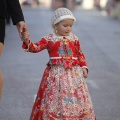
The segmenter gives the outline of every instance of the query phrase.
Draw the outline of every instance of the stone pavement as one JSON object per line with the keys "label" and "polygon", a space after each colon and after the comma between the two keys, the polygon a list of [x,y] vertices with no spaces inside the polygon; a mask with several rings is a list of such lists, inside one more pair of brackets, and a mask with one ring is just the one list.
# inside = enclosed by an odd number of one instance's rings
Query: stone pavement
{"label": "stone pavement", "polygon": [[[73,31],[80,39],[81,43],[81,47],[86,57],[88,63],[89,71],[89,77],[85,80],[87,81],[97,118],[97,120],[120,120],[120,60],[120,20],[115,20],[105,16],[102,12],[93,10],[83,10],[79,8],[74,11],[73,12],[77,20],[73,27]],[[0,102],[0,120],[29,120],[29,118],[33,103],[34,95],[37,92],[42,75],[47,63],[48,59],[48,55],[46,49],[40,53],[28,53],[24,52],[21,48],[22,43],[20,39],[15,26],[11,25],[6,27],[6,38],[2,56],[0,60],[0,68],[3,73],[4,83],[2,100]],[[52,13],[51,9],[41,8],[34,8],[25,7],[23,10],[27,25],[28,25],[29,31],[31,35],[31,40],[35,42],[39,40],[43,36],[48,33],[52,31],[50,20]]]}

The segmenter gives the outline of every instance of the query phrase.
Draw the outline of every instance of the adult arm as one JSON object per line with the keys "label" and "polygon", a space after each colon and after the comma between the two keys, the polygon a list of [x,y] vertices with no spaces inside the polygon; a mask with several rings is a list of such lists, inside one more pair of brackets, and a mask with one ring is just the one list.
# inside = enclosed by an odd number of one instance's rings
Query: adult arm
{"label": "adult arm", "polygon": [[23,31],[27,33],[28,33],[28,29],[27,26],[24,21],[25,21],[24,18],[24,16],[20,5],[19,0],[6,0],[8,10],[12,19],[13,25],[16,25],[19,33],[20,38],[23,39],[22,37],[22,33]]}
{"label": "adult arm", "polygon": [[8,8],[8,12],[9,12],[12,19],[13,24],[15,25],[21,21],[24,21],[24,18],[22,10],[20,5],[19,0],[6,0],[7,8]]}

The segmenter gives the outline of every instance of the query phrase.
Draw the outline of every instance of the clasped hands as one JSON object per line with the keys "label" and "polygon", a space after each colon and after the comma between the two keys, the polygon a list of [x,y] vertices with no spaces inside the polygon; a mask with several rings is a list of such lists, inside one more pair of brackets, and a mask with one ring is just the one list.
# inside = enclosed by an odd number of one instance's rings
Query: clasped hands
{"label": "clasped hands", "polygon": [[19,34],[19,35],[22,41],[26,43],[27,45],[29,42],[30,38],[30,34],[29,34],[27,26],[24,21],[21,21],[17,23],[17,26],[16,24]]}

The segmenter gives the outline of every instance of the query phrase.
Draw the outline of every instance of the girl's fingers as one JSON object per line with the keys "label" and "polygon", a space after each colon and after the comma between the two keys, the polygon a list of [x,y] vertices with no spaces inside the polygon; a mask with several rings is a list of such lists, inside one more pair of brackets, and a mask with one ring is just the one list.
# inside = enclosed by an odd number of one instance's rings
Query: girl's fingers
{"label": "girl's fingers", "polygon": [[86,79],[88,75],[88,74],[86,69],[83,69],[83,75]]}

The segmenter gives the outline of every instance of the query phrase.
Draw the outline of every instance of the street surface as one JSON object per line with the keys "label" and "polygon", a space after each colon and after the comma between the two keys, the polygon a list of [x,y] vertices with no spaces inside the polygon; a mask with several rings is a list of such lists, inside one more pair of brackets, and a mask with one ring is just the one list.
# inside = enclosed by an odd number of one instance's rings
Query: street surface
{"label": "street surface", "polygon": [[[87,79],[86,79],[89,89],[97,118],[97,120],[120,120],[120,20],[116,20],[105,16],[103,12],[92,10],[88,11],[79,8],[73,11],[73,12],[77,20],[74,25],[73,31],[79,38],[81,43],[81,47],[86,57],[89,69],[89,75]],[[0,59],[0,69],[2,70],[4,81],[3,94],[2,98],[0,102],[0,120],[28,120],[32,109],[34,96],[37,92],[41,78],[49,58],[46,49],[40,53],[27,53],[21,48],[22,42],[19,37],[16,27],[12,25],[8,25],[6,28],[6,36],[5,43],[2,56]],[[34,8],[25,7],[23,10],[26,22],[31,36],[31,40],[34,42],[38,41],[43,36],[51,32],[52,30],[51,23],[50,19],[51,19],[52,12],[50,9],[42,8]]]}

